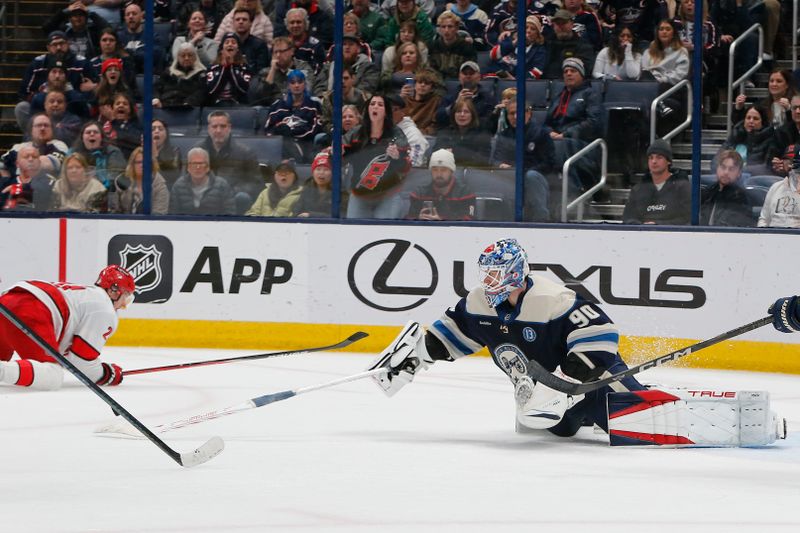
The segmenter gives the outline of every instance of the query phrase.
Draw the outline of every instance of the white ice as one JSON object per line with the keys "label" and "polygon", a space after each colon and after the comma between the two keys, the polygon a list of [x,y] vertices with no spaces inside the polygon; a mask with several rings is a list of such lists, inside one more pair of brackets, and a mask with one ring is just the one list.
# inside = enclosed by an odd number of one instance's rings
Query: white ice
{"label": "white ice", "polygon": [[[745,390],[770,390],[774,408],[789,420],[789,438],[761,449],[655,449],[608,447],[607,437],[584,427],[575,438],[514,434],[512,387],[488,358],[470,358],[454,363],[438,363],[393,398],[386,398],[369,379],[315,392],[161,435],[177,451],[189,451],[216,434],[226,440],[225,452],[193,470],[182,468],[148,441],[96,436],[92,430],[114,418],[106,405],[73,378],[58,392],[40,393],[0,387],[0,433],[4,460],[0,469],[0,532],[75,532],[454,531],[675,532],[800,531],[800,437],[791,429],[800,427],[800,376],[671,368],[649,370],[643,376],[649,383]],[[362,371],[371,359],[357,354],[320,354],[187,369],[128,377],[121,387],[106,390],[143,423],[152,426],[231,405],[263,394],[312,385]],[[113,348],[105,351],[104,360],[118,362],[128,369],[236,355],[221,351]]]}

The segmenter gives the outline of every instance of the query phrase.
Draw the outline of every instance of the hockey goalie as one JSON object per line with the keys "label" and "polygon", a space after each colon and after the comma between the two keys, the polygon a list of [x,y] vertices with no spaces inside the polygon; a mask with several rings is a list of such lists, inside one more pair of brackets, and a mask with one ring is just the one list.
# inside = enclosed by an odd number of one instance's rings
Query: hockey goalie
{"label": "hockey goalie", "polygon": [[[373,378],[388,397],[393,395],[436,361],[453,361],[487,347],[495,363],[510,379],[514,387],[517,432],[545,430],[562,437],[571,437],[584,425],[595,424],[609,434],[611,445],[730,446],[762,446],[786,437],[785,421],[771,410],[769,394],[765,391],[691,390],[672,391],[650,390],[630,375],[580,395],[570,395],[536,382],[529,375],[529,365],[533,360],[564,382],[581,384],[607,378],[628,370],[618,351],[619,334],[615,325],[599,306],[583,299],[572,290],[549,279],[530,272],[526,252],[515,239],[504,239],[489,245],[480,256],[478,262],[480,283],[425,331],[418,322],[409,322],[393,342],[378,356],[369,369],[386,368],[387,372]],[[800,313],[797,296],[779,299],[770,309],[775,328],[786,333],[800,331]]]}

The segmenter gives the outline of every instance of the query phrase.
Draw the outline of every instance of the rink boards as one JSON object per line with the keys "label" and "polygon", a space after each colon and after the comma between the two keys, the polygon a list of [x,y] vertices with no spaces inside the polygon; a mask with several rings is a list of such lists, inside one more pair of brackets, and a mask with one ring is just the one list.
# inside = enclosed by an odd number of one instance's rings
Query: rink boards
{"label": "rink boards", "polygon": [[[309,347],[334,342],[360,329],[371,335],[351,348],[357,351],[378,351],[394,337],[398,327],[411,318],[429,324],[477,281],[476,258],[486,244],[499,238],[516,237],[526,246],[533,269],[568,284],[586,298],[599,302],[617,324],[624,339],[620,350],[629,361],[644,360],[764,317],[768,306],[777,297],[800,292],[795,270],[800,261],[796,234],[638,231],[624,228],[492,227],[435,225],[291,223],[271,222],[80,219],[0,219],[0,289],[19,279],[56,279],[91,284],[100,268],[109,263],[121,263],[134,272],[141,291],[111,342],[115,345],[170,346],[268,349]],[[691,366],[763,370],[800,373],[800,335],[781,335],[768,326],[743,337],[684,359]]]}

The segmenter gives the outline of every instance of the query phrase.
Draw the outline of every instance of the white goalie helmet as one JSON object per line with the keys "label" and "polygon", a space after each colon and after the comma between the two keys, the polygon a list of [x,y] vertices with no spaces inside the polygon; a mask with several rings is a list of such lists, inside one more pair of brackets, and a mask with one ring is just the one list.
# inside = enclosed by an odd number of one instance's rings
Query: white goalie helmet
{"label": "white goalie helmet", "polygon": [[479,280],[484,290],[487,301],[490,307],[496,307],[505,301],[514,290],[524,287],[525,281],[530,271],[527,254],[516,239],[502,239],[488,246],[478,258]]}

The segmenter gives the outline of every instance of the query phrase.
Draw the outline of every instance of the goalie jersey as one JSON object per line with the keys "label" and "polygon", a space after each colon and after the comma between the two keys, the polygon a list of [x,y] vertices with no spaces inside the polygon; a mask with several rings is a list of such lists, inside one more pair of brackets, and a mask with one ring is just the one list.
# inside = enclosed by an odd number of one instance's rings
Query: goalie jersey
{"label": "goalie jersey", "polygon": [[[572,290],[537,274],[529,274],[523,294],[513,307],[507,300],[495,308],[488,306],[482,286],[476,287],[432,325],[429,331],[442,342],[453,359],[468,355],[487,347],[494,361],[513,381],[527,373],[527,361],[534,359],[551,372],[564,363],[569,354],[573,354],[589,369],[592,378],[601,377],[628,369],[618,353],[619,331],[605,313],[596,305],[581,298]],[[645,389],[634,378],[630,377],[586,395],[587,402],[579,403],[589,410],[586,414],[606,430],[607,424],[605,397],[610,390],[621,392]]]}

